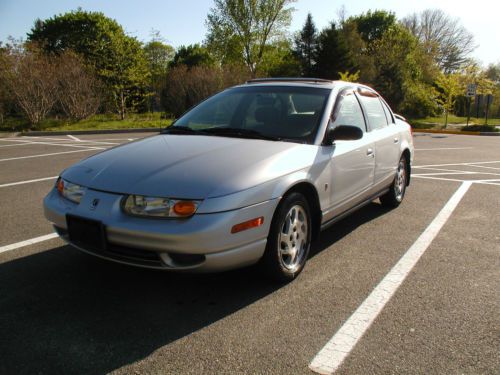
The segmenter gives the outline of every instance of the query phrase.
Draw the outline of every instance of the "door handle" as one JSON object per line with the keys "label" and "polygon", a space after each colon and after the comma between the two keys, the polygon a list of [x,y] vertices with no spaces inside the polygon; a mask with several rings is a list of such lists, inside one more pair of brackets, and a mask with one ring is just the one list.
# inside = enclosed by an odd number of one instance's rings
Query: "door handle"
{"label": "door handle", "polygon": [[399,139],[398,138],[394,138],[394,143],[398,143]]}
{"label": "door handle", "polygon": [[368,148],[366,152],[367,156],[372,156],[372,157],[374,156],[374,152],[372,148]]}

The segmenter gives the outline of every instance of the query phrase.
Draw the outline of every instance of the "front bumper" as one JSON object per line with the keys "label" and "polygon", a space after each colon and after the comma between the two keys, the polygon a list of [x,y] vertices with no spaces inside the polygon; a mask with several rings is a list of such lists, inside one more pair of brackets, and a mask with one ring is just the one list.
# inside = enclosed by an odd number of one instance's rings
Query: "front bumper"
{"label": "front bumper", "polygon": [[[102,192],[88,189],[79,205],[60,197],[56,189],[52,189],[44,201],[44,210],[46,218],[53,224],[58,234],[67,242],[83,251],[113,261],[142,267],[169,270],[189,270],[201,272],[221,271],[250,265],[257,262],[263,255],[273,214],[278,203],[278,198],[247,207],[225,212],[206,214],[197,214],[187,219],[155,219],[135,217],[123,214],[120,205],[122,195]],[[69,238],[66,218],[68,214],[101,222],[105,228],[106,246],[105,251],[96,251],[84,245],[72,243]],[[264,225],[231,235],[231,229],[233,225],[262,216]],[[97,206],[91,204],[96,199],[100,201]]]}

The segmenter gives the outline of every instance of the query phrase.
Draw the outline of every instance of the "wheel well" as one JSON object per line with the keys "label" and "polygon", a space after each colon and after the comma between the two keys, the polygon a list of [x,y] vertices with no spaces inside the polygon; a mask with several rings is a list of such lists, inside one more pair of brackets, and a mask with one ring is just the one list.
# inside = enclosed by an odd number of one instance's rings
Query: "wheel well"
{"label": "wheel well", "polygon": [[305,197],[308,202],[311,211],[312,233],[312,239],[313,241],[317,239],[319,235],[321,226],[321,220],[322,216],[319,201],[319,197],[316,188],[311,184],[306,182],[302,182],[295,185],[288,190],[283,196],[290,194],[292,192],[299,192]]}
{"label": "wheel well", "polygon": [[411,155],[409,149],[405,149],[402,154],[405,158],[408,176],[407,181],[407,186],[409,186],[411,177]]}

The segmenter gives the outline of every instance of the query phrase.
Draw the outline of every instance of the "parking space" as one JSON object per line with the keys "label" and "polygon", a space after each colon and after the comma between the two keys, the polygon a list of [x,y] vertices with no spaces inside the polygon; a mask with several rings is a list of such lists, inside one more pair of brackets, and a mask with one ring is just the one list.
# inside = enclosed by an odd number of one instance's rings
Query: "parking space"
{"label": "parking space", "polygon": [[[296,281],[284,286],[271,284],[252,268],[213,275],[183,275],[137,269],[99,260],[68,247],[59,238],[43,237],[53,232],[43,216],[41,201],[61,171],[78,160],[108,148],[150,135],[129,134],[35,137],[0,139],[0,206],[3,214],[0,223],[0,354],[0,373],[177,373],[236,373],[311,374],[309,366],[332,338],[338,337],[398,263],[417,246],[422,250],[397,285],[393,278],[393,295],[380,296],[377,314],[366,317],[366,327],[353,329],[352,337],[345,339],[341,361],[335,347],[324,359],[339,374],[433,373],[487,374],[500,373],[500,231],[500,137],[415,135],[416,154],[411,185],[404,202],[397,210],[385,210],[375,201],[323,233],[314,247],[306,269]],[[23,241],[39,238],[35,244],[27,245]]]}

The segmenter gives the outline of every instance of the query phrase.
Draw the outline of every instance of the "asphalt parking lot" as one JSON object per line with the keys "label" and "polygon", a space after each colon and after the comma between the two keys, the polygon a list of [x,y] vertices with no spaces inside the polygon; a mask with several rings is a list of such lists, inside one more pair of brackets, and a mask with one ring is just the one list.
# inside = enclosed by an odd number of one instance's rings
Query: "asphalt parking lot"
{"label": "asphalt parking lot", "polygon": [[271,284],[252,268],[213,275],[185,275],[138,269],[100,260],[77,251],[51,235],[52,229],[43,216],[42,201],[60,171],[77,161],[109,147],[151,134],[128,134],[0,138],[0,340],[0,374],[96,374],[114,372],[120,374],[236,374],[312,374],[310,365],[331,339],[337,338],[363,310],[364,305],[401,260],[414,249],[422,251],[398,285],[394,280],[393,294],[380,299],[377,314],[366,313],[366,329],[349,337],[336,366],[336,374],[500,374],[500,137],[414,134],[416,152],[412,180],[404,202],[397,210],[386,210],[376,201],[322,233],[320,240],[315,244],[306,268],[297,280],[285,286]]}

